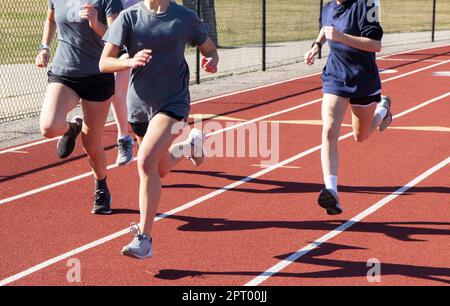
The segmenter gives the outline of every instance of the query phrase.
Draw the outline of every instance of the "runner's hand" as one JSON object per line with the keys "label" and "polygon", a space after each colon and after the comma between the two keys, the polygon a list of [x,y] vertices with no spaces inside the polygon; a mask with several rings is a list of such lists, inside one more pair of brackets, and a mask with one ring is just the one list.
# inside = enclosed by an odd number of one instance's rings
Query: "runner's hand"
{"label": "runner's hand", "polygon": [[338,42],[342,41],[343,36],[344,34],[338,31],[332,26],[326,26],[322,28],[324,32],[327,40]]}
{"label": "runner's hand", "polygon": [[92,4],[84,4],[82,9],[79,14],[80,14],[81,19],[88,20],[89,22],[90,27],[93,28],[97,26],[98,22],[98,12],[94,5]]}
{"label": "runner's hand", "polygon": [[212,57],[206,58],[208,57],[203,56],[202,59],[202,69],[207,72],[210,73],[215,73],[217,72],[217,68],[218,62],[216,58]]}
{"label": "runner's hand", "polygon": [[305,63],[308,65],[312,65],[314,64],[315,56],[318,54],[319,50],[318,46],[315,45],[315,46],[308,51],[305,55]]}
{"label": "runner's hand", "polygon": [[42,49],[37,56],[35,61],[35,65],[39,68],[46,68],[48,65],[50,58],[50,51],[46,50],[48,49]]}
{"label": "runner's hand", "polygon": [[128,62],[128,66],[133,69],[134,69],[145,66],[151,61],[152,55],[151,57],[152,50],[148,49],[144,49],[136,53],[134,57],[126,60]]}

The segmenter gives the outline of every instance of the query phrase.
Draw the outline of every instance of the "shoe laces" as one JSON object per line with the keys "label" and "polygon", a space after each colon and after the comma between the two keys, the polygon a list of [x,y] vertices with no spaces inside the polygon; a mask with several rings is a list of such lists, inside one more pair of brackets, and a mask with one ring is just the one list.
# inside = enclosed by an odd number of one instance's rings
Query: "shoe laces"
{"label": "shoe laces", "polygon": [[95,191],[95,197],[94,195],[95,202],[98,202],[102,200],[106,197],[106,191],[102,189],[100,189]]}
{"label": "shoe laces", "polygon": [[143,235],[139,225],[134,222],[133,222],[131,223],[130,224],[130,232],[135,238],[136,239],[140,241],[144,239],[145,236]]}

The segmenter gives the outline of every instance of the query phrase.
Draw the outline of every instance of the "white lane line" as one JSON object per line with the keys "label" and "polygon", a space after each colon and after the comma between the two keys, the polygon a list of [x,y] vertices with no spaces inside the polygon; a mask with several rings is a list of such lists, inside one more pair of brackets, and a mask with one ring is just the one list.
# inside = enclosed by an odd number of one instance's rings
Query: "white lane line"
{"label": "white lane line", "polygon": [[[311,101],[300,104],[290,108],[279,111],[266,115],[244,122],[237,124],[206,134],[207,138],[233,129],[237,129],[243,126],[260,121],[289,112],[295,110],[312,105],[321,101],[323,99],[318,99]],[[88,177],[92,175],[92,172],[86,172],[86,173],[54,183],[38,188],[29,191],[18,195],[0,200],[0,206],[22,198],[42,192],[66,184]],[[116,164],[108,165],[108,170],[118,167]]]}
{"label": "white lane line", "polygon": [[[57,187],[63,184],[60,182],[56,182],[56,183],[38,188],[25,193],[17,195],[13,197],[0,200],[0,205],[34,194]],[[450,60],[444,62],[435,64],[425,67],[390,78],[380,81],[383,83],[398,79],[407,76],[433,68],[437,66],[445,64],[450,61]],[[259,120],[263,120],[269,118],[269,114],[261,117],[245,122],[231,126],[221,130],[211,133],[206,136],[211,136],[234,128],[238,128],[244,125],[255,122]],[[89,172],[74,178],[70,178],[63,181],[67,183],[72,182],[90,175],[93,173]],[[305,106],[302,105],[310,105],[316,103],[322,99],[318,99],[316,100],[307,102],[303,104],[298,105],[290,109],[291,110],[297,109]],[[283,110],[272,114],[271,115],[275,114],[277,115],[288,112],[290,110]],[[114,164],[107,167],[111,169],[118,167]],[[12,200],[10,199],[15,198]]]}
{"label": "white lane line", "polygon": [[425,60],[417,59],[399,58],[384,58],[379,60],[388,61],[399,61],[416,62],[441,62],[445,60],[435,60],[429,59]]}
{"label": "white lane line", "polygon": [[253,91],[282,84],[291,82],[302,79],[322,74],[319,72],[315,73],[293,78],[286,80],[281,81],[259,86],[241,90],[228,93],[221,95],[203,99],[195,102],[191,103],[191,105],[195,105],[207,102],[213,100],[227,97],[239,94]]}
{"label": "white lane line", "polygon": [[[376,59],[381,60],[382,60],[392,56],[396,56],[414,52],[427,50],[431,50],[444,47],[449,47],[450,45],[446,43],[438,45],[431,47],[427,47],[410,50],[400,52],[391,54],[387,54],[383,56],[381,56]],[[434,55],[432,54],[426,54],[429,55]]]}
{"label": "white lane line", "polygon": [[[191,103],[191,105],[202,103],[216,99],[222,98],[235,95],[246,92],[257,90],[263,88],[281,84],[304,78],[310,77],[321,74],[321,72],[307,75],[287,80],[268,84],[256,87],[234,92],[232,92],[225,94],[204,99]],[[37,145],[42,144],[56,140],[57,140],[61,137],[55,137],[57,138],[38,140],[40,141],[33,142],[15,147],[8,148],[4,150],[0,150],[0,155],[17,150],[22,150],[20,149],[26,148]],[[400,52],[386,55],[378,57],[377,60],[381,60],[385,59],[390,56],[395,56],[413,52],[421,51],[426,50],[431,50],[437,48],[449,46],[446,44],[436,46],[417,49]],[[104,125],[106,126],[110,126],[115,124],[115,120]]]}
{"label": "white lane line", "polygon": [[438,72],[435,72],[431,75],[435,76],[444,77],[449,77],[450,75],[450,71],[442,71]]}
{"label": "white lane line", "polygon": [[276,264],[252,280],[245,284],[245,286],[257,286],[289,266],[305,255],[322,244],[332,239],[342,233],[368,216],[374,213],[405,192],[430,176],[450,163],[450,157],[447,157],[446,159],[423,173],[405,185],[381,200],[377,202],[345,223],[304,247],[300,249],[285,259]]}
{"label": "white lane line", "polygon": [[428,66],[409,72],[396,76],[383,80],[382,83],[387,82],[401,78],[414,74],[420,72],[434,68],[445,64],[450,63],[450,60],[448,60]]}
{"label": "white lane line", "polygon": [[[322,145],[318,145],[283,161],[268,167],[242,179],[212,192],[185,204],[160,215],[155,218],[155,221],[159,221],[180,212],[193,207],[203,202],[226,192],[266,174],[283,167],[295,161],[320,150]],[[0,281],[0,287],[23,278],[29,275],[75,255],[103,244],[109,241],[124,235],[130,230],[127,228],[120,231],[90,243],[71,251],[46,261],[5,279]],[[424,106],[437,101],[439,97],[425,102],[413,108],[416,110],[421,108],[420,105]],[[349,133],[340,137],[339,141],[343,140],[352,136],[354,133]],[[394,116],[395,119],[410,113],[406,111]],[[442,96],[449,96],[450,92],[449,93]]]}
{"label": "white lane line", "polygon": [[[253,91],[278,85],[290,82],[297,80],[306,78],[321,74],[322,72],[316,73],[281,81],[267,84],[256,87],[228,93],[226,94],[215,96],[196,101],[191,103],[191,105],[194,105],[203,103],[218,99]],[[0,151],[0,155],[3,154],[12,152],[23,149],[57,140],[61,137],[56,137],[49,139],[45,139],[33,142],[15,147],[8,148]],[[105,123],[105,127],[110,126],[115,124],[115,121]]]}

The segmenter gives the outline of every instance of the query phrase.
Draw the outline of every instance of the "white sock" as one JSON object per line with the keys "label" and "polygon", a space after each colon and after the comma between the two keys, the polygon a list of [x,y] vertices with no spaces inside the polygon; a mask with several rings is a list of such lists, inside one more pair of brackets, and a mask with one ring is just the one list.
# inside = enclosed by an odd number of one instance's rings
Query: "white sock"
{"label": "white sock", "polygon": [[374,120],[377,120],[376,125],[377,126],[379,126],[385,117],[386,117],[387,113],[388,110],[384,107],[378,106],[375,111]]}
{"label": "white sock", "polygon": [[326,189],[328,189],[333,190],[337,195],[337,178],[339,177],[332,175],[327,175],[329,176],[325,176],[324,179]]}

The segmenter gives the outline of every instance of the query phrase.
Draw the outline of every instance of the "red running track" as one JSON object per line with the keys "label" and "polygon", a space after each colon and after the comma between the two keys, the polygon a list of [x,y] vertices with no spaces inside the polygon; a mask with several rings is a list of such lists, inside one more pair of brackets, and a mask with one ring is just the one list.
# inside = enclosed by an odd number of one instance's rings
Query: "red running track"
{"label": "red running track", "polygon": [[[226,120],[239,123],[265,116],[261,121],[275,121],[280,125],[280,165],[264,170],[260,168],[261,158],[211,158],[200,168],[195,168],[185,161],[163,181],[164,189],[159,212],[164,213],[177,209],[156,223],[154,234],[154,259],[141,261],[121,256],[119,250],[132,238],[124,231],[130,222],[138,220],[137,201],[138,179],[134,163],[128,167],[112,167],[109,173],[109,184],[113,193],[115,214],[108,216],[94,216],[90,214],[93,186],[86,159],[79,146],[70,160],[60,161],[54,155],[55,140],[10,152],[0,151],[0,217],[1,221],[0,248],[0,285],[66,285],[67,259],[78,258],[82,266],[82,285],[237,285],[252,284],[275,285],[302,285],[323,284],[368,285],[366,261],[375,257],[382,262],[382,284],[450,284],[449,249],[441,247],[449,244],[450,224],[449,202],[450,87],[448,77],[433,77],[433,72],[450,70],[450,45],[386,57],[379,61],[380,68],[392,70],[389,74],[382,74],[384,92],[394,99],[394,114],[400,115],[387,132],[375,134],[364,144],[355,143],[349,136],[341,141],[340,193],[345,210],[344,214],[335,218],[328,217],[315,203],[322,184],[319,149],[321,129],[319,124],[321,88],[320,77],[316,75],[207,101],[193,106],[192,113],[221,115],[208,121],[224,127]],[[260,282],[258,276],[308,244],[315,241],[391,194],[435,165],[441,165],[410,189],[342,232]],[[116,152],[112,147],[116,135],[113,127],[107,126],[104,139],[109,163],[113,164]],[[342,127],[343,136],[351,131],[350,127]],[[349,115],[344,123],[351,123]]]}

